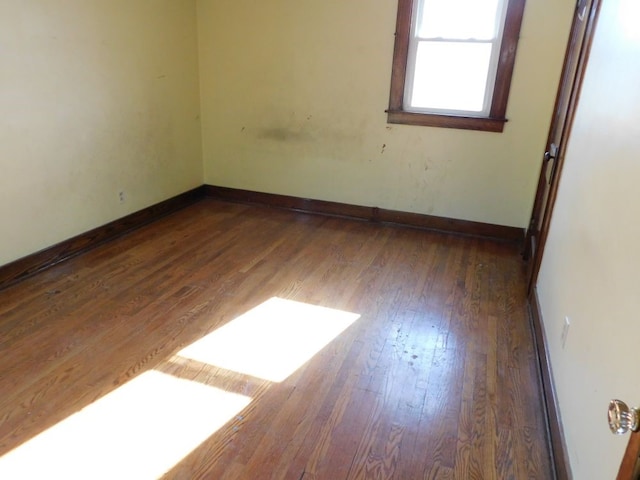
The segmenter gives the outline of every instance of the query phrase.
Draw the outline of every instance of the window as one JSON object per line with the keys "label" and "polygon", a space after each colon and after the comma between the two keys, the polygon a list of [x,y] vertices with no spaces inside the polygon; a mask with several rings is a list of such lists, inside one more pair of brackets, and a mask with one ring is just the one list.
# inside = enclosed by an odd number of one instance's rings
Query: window
{"label": "window", "polygon": [[397,123],[502,132],[504,125],[507,102],[525,0],[399,0],[388,119],[388,123]]}

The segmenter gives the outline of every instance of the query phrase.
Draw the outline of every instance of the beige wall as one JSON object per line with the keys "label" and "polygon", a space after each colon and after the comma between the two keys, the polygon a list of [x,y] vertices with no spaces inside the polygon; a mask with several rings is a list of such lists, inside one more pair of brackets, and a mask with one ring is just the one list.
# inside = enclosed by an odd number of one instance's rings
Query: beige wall
{"label": "beige wall", "polygon": [[509,121],[503,134],[422,127],[387,125],[384,111],[387,105],[397,2],[386,0],[325,0],[321,1],[277,0],[262,2],[244,0],[198,0],[205,181],[211,184],[443,216],[520,227],[527,224],[568,32],[574,0],[535,0],[527,4],[508,113]]}
{"label": "beige wall", "polygon": [[[199,185],[206,183],[524,227],[532,199],[538,160],[551,108],[572,2],[565,0],[548,15],[552,0],[528,2],[505,134],[387,125],[385,119],[396,2],[352,0],[250,2],[246,0],[198,1],[202,96],[200,104],[195,0],[60,0],[8,0],[0,4],[0,45],[3,63],[0,78],[0,223],[5,226],[0,239],[0,265]],[[202,160],[199,115],[200,105],[204,113],[204,167]],[[118,199],[119,191],[126,193],[123,204]],[[544,25],[546,35],[537,34]]]}
{"label": "beige wall", "polygon": [[[199,185],[202,179],[195,0],[3,0],[0,4],[0,186],[0,265]],[[121,205],[117,194],[125,191],[125,201]]]}
{"label": "beige wall", "polygon": [[[0,79],[0,211],[0,265],[205,183],[522,227],[526,226],[572,9],[573,0],[528,2],[508,113],[510,121],[502,134],[386,124],[384,111],[387,105],[396,3],[385,0],[326,0],[322,2],[223,0],[7,0],[0,3],[0,44],[2,64]],[[119,191],[125,192],[125,202],[119,203]],[[203,109],[202,131],[198,116]]]}
{"label": "beige wall", "polygon": [[[640,178],[640,33],[638,26],[640,6],[636,0],[609,0],[604,1],[572,136],[568,145],[565,166],[538,285],[540,299],[574,478],[582,480],[613,479],[629,437],[615,437],[608,430],[605,413],[610,398],[619,398],[640,407],[640,383],[637,372],[640,335],[639,301],[640,229],[640,190],[637,183]],[[565,347],[560,342],[562,323],[566,315],[572,319]]]}

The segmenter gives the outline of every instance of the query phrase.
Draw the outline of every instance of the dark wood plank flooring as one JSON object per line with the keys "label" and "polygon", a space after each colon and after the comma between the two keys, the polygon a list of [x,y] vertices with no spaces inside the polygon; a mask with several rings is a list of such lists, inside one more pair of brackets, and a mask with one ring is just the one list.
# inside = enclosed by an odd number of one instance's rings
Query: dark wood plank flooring
{"label": "dark wood plank flooring", "polygon": [[[347,479],[552,479],[536,363],[526,305],[524,271],[516,246],[491,241],[208,200],[197,204],[0,292],[0,478],[30,478],[32,469],[43,468],[47,478],[121,478],[342,480]],[[350,326],[283,380],[274,380],[184,354],[195,341],[217,335],[221,326],[260,311],[273,297],[298,302],[296,322],[311,322],[316,306],[360,316]],[[238,359],[263,366],[285,350],[304,348],[295,328],[275,331],[278,342],[253,329],[222,341]],[[253,321],[272,321],[253,314]]]}

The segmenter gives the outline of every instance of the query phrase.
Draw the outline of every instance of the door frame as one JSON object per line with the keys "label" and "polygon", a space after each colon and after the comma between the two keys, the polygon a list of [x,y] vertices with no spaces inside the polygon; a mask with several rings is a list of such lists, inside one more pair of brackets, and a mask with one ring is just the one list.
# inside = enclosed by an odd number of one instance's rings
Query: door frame
{"label": "door frame", "polygon": [[[558,153],[553,170],[546,204],[542,207],[545,185],[547,180],[545,173],[545,158],[542,164],[529,226],[526,233],[523,255],[529,262],[528,294],[531,295],[535,286],[541,265],[563,167],[567,143],[570,137],[574,118],[590,53],[597,20],[602,0],[593,0],[590,11],[585,13],[588,17],[583,38],[579,38],[579,23],[581,22],[579,9],[580,1],[577,0],[564,60],[561,77],[556,96],[553,113],[546,145],[548,149],[553,140],[552,136],[559,120],[558,111],[561,100],[561,93],[570,83],[572,86],[566,116],[564,120],[563,140],[564,144],[558,146]],[[542,214],[542,222],[538,236],[538,243],[530,259],[530,240],[535,218]],[[576,48],[580,49],[578,61],[574,76],[570,74],[570,58]]]}

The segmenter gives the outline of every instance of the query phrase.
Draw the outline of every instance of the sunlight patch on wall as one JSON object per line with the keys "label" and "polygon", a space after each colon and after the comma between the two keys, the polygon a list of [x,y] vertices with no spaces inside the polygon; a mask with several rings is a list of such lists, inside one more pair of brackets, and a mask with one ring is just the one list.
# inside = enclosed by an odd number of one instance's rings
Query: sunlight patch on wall
{"label": "sunlight patch on wall", "polygon": [[640,45],[640,3],[636,0],[621,0],[618,12],[618,16],[622,32],[626,40]]}
{"label": "sunlight patch on wall", "polygon": [[178,356],[275,382],[281,382],[293,373],[359,318],[358,314],[273,297],[182,350]]}
{"label": "sunlight patch on wall", "polygon": [[181,379],[155,371],[148,371],[42,433],[0,458],[0,478],[18,480],[54,478],[67,479],[137,479],[141,480],[156,479],[169,470],[237,414],[252,401],[249,397],[228,392],[192,381]]}

